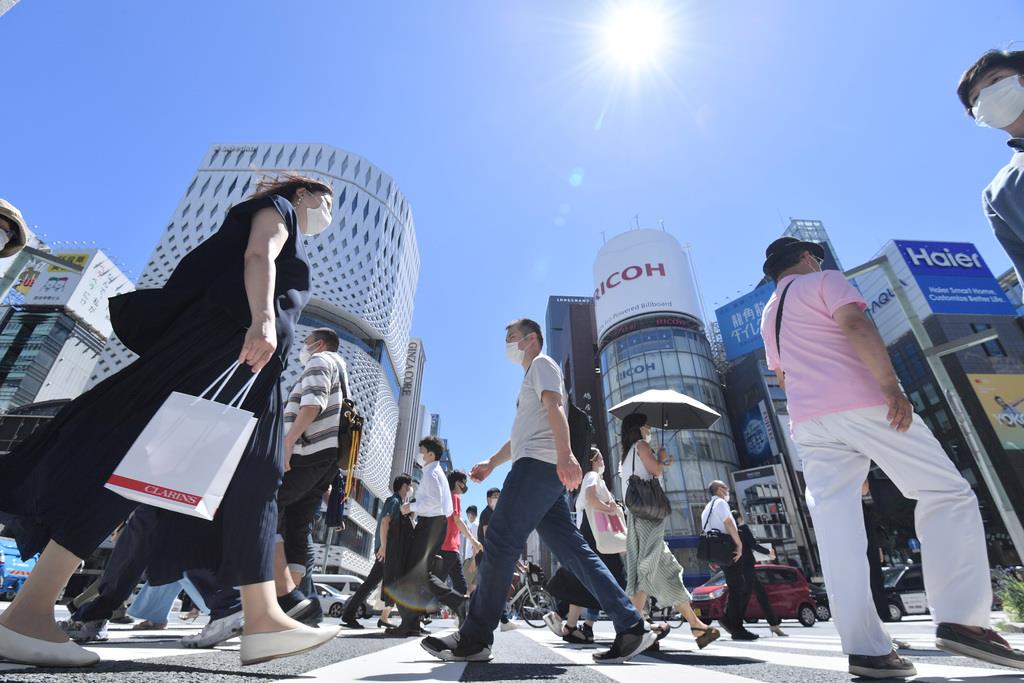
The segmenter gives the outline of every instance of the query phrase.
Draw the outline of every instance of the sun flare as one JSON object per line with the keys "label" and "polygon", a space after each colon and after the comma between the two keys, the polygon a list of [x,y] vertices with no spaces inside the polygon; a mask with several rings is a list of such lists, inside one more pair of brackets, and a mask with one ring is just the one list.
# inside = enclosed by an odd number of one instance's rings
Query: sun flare
{"label": "sun flare", "polygon": [[651,4],[638,1],[632,1],[625,4],[617,4],[611,8],[603,26],[605,51],[609,59],[619,65],[632,68],[637,68],[655,63],[665,42],[665,30],[666,18],[658,8]]}

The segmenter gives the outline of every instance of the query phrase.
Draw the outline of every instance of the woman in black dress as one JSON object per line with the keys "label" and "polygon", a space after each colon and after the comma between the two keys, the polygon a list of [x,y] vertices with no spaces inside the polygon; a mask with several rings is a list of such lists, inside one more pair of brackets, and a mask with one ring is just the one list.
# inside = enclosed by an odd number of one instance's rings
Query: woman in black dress
{"label": "woman in black dress", "polygon": [[[249,366],[258,377],[242,408],[257,415],[259,421],[213,522],[161,510],[157,532],[164,555],[152,563],[155,584],[177,581],[183,569],[203,567],[217,570],[222,584],[240,586],[245,617],[241,654],[243,665],[308,650],[334,637],[335,629],[310,629],[288,618],[278,606],[273,581],[274,534],[277,514],[275,495],[282,475],[280,378],[294,335],[294,326],[309,297],[310,274],[300,234],[315,234],[329,225],[333,197],[330,185],[298,175],[261,183],[256,194],[231,209],[219,230],[182,259],[163,288],[138,291],[110,299],[111,319],[117,337],[140,358],[71,403],[47,426],[0,460],[0,510],[17,518],[13,526],[23,557],[42,551],[38,563],[16,599],[0,617],[0,657],[30,664],[80,666],[95,664],[99,657],[70,642],[53,620],[53,603],[75,569],[138,504],[103,488],[110,474],[172,390],[197,395],[235,361]],[[251,373],[237,370],[228,391],[244,384]]]}

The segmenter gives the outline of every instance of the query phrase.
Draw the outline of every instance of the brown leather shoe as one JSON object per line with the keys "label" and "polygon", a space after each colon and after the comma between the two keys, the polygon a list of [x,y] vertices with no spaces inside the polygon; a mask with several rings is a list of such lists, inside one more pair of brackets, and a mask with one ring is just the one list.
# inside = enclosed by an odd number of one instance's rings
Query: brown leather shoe
{"label": "brown leather shoe", "polygon": [[886,655],[878,656],[852,655],[848,656],[848,670],[850,674],[863,677],[880,679],[889,678],[905,678],[918,675],[916,669],[912,663],[904,659],[894,651]]}
{"label": "brown leather shoe", "polygon": [[1024,669],[1024,652],[1012,648],[1007,641],[992,629],[982,629],[956,624],[942,623],[937,626],[936,637],[936,647],[944,651],[1011,668]]}

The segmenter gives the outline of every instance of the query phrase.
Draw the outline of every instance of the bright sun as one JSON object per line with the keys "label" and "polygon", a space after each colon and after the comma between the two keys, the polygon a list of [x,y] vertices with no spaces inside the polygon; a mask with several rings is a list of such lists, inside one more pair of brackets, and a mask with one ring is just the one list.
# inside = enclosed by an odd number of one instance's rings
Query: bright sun
{"label": "bright sun", "polygon": [[634,68],[654,64],[665,41],[664,30],[666,19],[656,6],[637,0],[632,0],[627,3],[614,5],[611,9],[603,27],[606,51],[610,60],[620,65]]}

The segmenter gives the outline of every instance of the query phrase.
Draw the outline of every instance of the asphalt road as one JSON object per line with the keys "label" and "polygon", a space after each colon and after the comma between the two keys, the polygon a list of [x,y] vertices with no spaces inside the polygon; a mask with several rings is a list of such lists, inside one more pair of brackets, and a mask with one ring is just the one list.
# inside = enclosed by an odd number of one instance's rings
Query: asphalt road
{"label": "asphalt road", "polygon": [[[305,655],[244,668],[238,664],[238,640],[229,641],[215,650],[184,650],[176,641],[183,635],[196,632],[202,625],[202,619],[192,626],[176,622],[163,631],[134,631],[128,626],[111,625],[108,643],[89,645],[104,658],[98,666],[87,670],[42,669],[0,662],[0,681],[34,683],[59,681],[69,683],[138,683],[212,681],[239,683],[292,680],[306,681],[353,681],[406,683],[412,681],[502,681],[545,680],[586,683],[651,683],[680,679],[697,683],[740,683],[759,680],[774,683],[851,681],[833,623],[821,623],[806,629],[794,621],[782,624],[790,638],[773,637],[761,623],[750,628],[763,637],[752,644],[721,640],[700,652],[688,632],[676,630],[663,642],[661,652],[648,654],[626,665],[595,666],[590,656],[597,647],[569,647],[546,629],[532,629],[522,624],[518,630],[496,633],[493,662],[485,664],[444,664],[423,653],[417,639],[389,639],[368,620],[364,631],[345,631],[328,645]],[[1016,672],[940,652],[933,645],[934,624],[923,617],[889,625],[893,636],[909,642],[913,649],[902,652],[917,665],[920,681],[967,681],[974,683],[1024,681],[1024,671]],[[612,630],[609,622],[599,622],[596,629],[599,641],[611,642]],[[441,634],[452,627],[451,622],[435,621],[430,628]],[[1024,649],[1024,635],[1011,635],[1011,642]]]}

